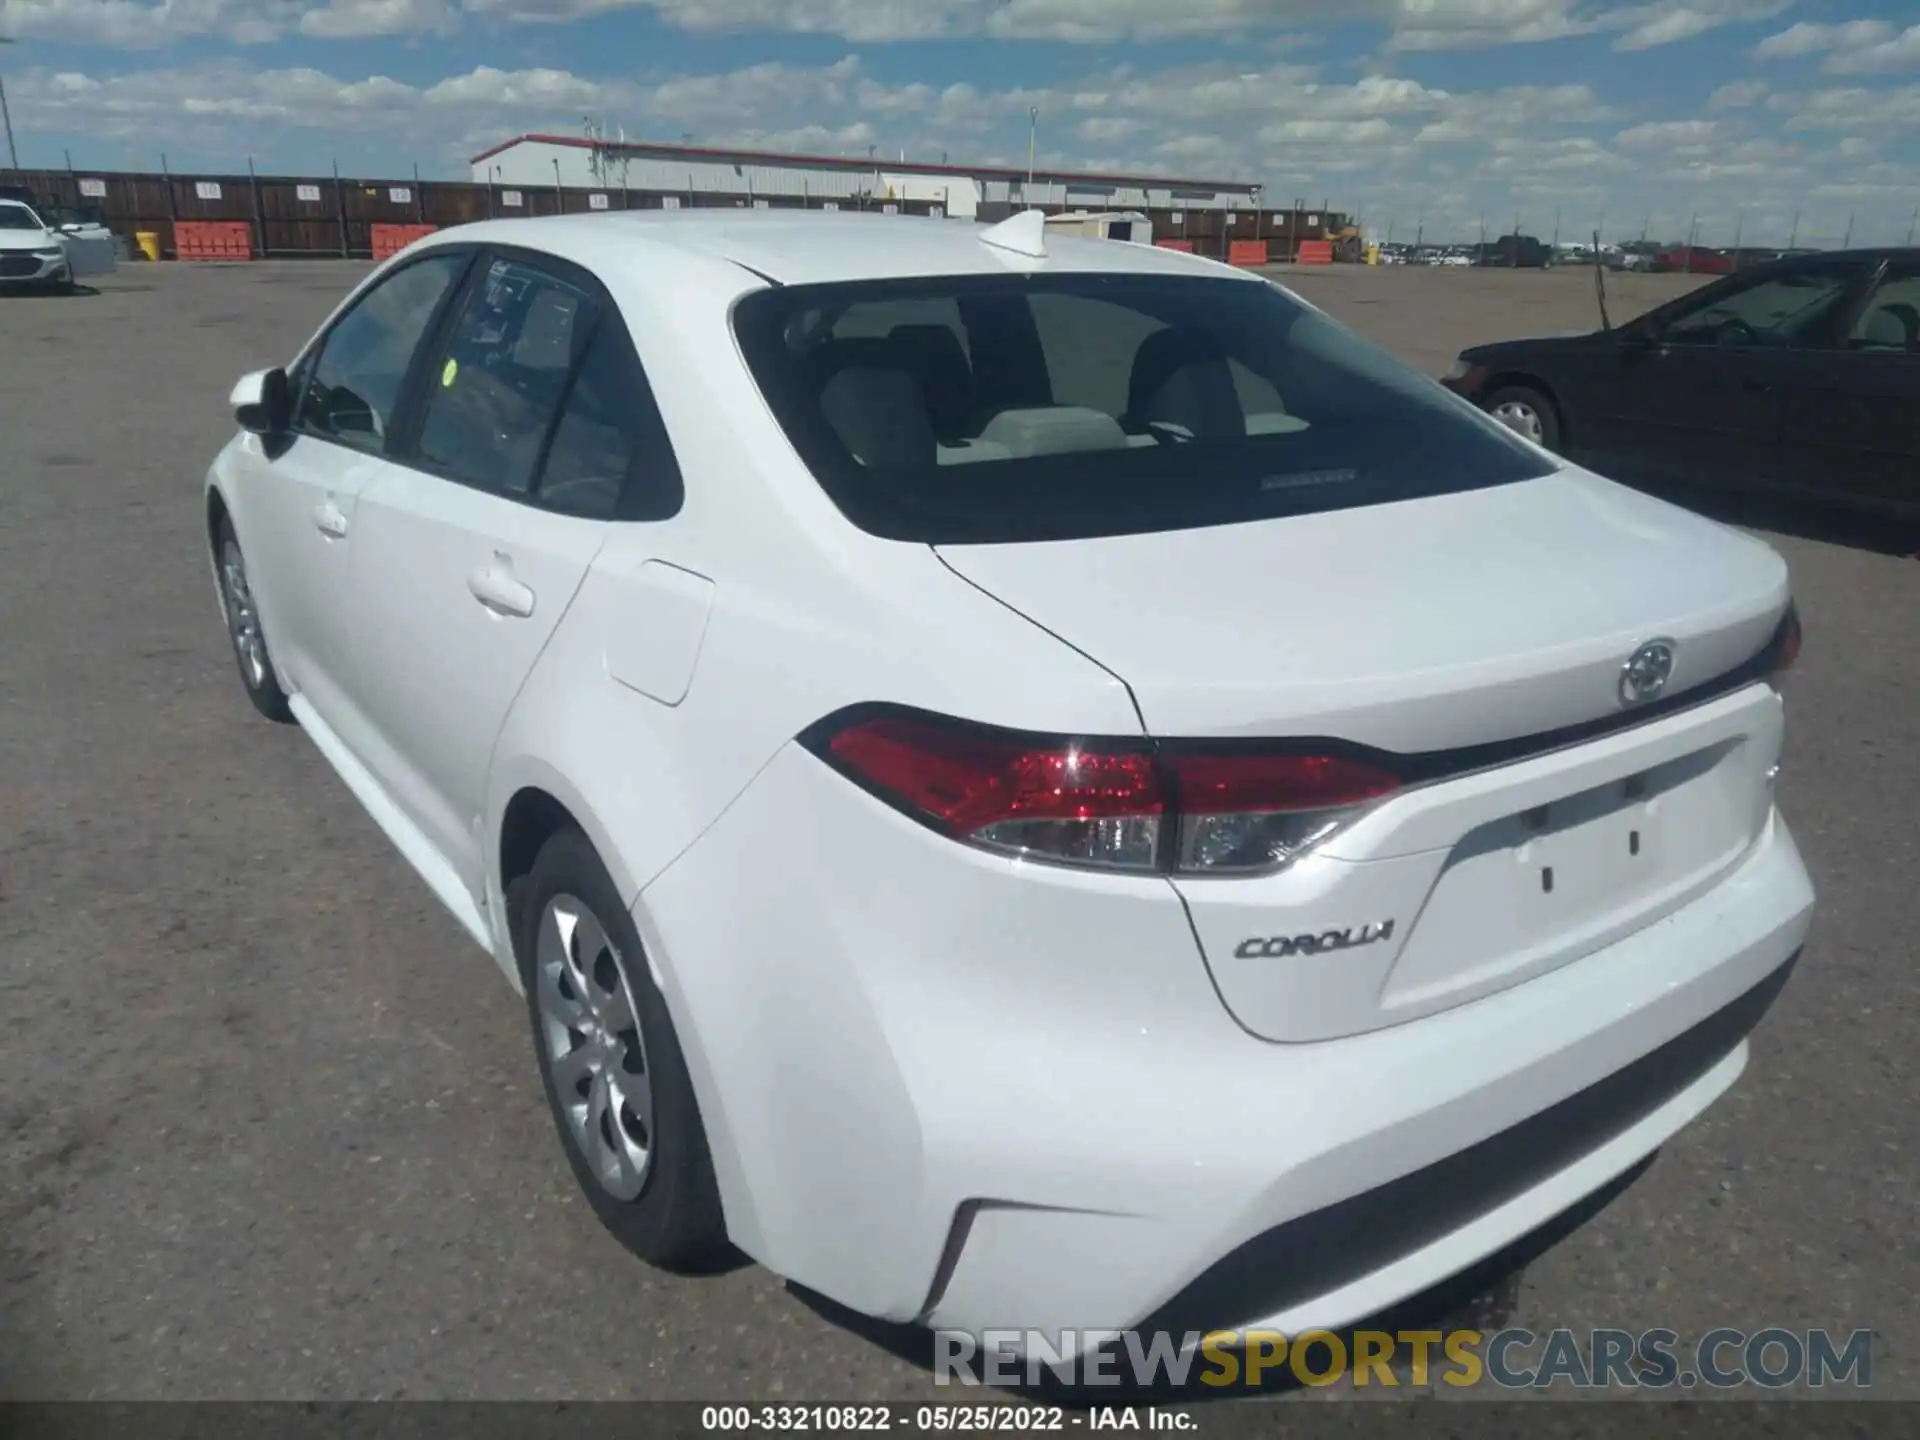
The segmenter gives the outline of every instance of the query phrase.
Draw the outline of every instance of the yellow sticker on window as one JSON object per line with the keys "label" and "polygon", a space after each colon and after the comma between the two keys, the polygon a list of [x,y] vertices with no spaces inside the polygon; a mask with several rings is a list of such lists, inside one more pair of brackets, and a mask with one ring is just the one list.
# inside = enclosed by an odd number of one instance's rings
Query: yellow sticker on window
{"label": "yellow sticker on window", "polygon": [[459,368],[456,358],[449,357],[444,364],[441,377],[442,388],[449,388],[455,383]]}

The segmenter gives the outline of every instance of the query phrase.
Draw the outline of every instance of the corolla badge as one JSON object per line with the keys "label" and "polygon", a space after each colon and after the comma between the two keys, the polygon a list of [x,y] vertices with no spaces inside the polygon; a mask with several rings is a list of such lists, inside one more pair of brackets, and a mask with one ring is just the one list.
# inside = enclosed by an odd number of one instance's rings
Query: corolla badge
{"label": "corolla badge", "polygon": [[1311,955],[1369,945],[1390,939],[1394,932],[1395,920],[1389,920],[1322,932],[1288,936],[1254,937],[1242,941],[1233,952],[1236,958],[1283,958],[1295,955]]}
{"label": "corolla badge", "polygon": [[1663,692],[1672,674],[1674,662],[1674,642],[1669,639],[1655,639],[1641,645],[1623,665],[1618,683],[1618,694],[1621,705],[1630,707],[1652,701]]}

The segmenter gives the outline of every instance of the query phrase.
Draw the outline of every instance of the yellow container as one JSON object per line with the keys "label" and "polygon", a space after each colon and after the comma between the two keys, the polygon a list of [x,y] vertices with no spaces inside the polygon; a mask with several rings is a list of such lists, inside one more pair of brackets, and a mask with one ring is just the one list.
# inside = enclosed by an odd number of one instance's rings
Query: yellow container
{"label": "yellow container", "polygon": [[1380,264],[1380,246],[1378,242],[1374,242],[1367,245],[1366,256],[1366,264],[1376,266]]}
{"label": "yellow container", "polygon": [[161,257],[159,236],[157,232],[143,230],[135,232],[134,239],[139,249],[148,261],[159,261]]}

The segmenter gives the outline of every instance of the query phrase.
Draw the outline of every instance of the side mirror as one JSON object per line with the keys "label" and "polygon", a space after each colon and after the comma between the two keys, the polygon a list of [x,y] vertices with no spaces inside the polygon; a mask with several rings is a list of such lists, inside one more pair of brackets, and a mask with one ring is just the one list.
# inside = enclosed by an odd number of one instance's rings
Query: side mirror
{"label": "side mirror", "polygon": [[246,430],[265,436],[283,435],[292,422],[292,392],[285,369],[276,368],[248,373],[236,383],[229,397],[237,421]]}

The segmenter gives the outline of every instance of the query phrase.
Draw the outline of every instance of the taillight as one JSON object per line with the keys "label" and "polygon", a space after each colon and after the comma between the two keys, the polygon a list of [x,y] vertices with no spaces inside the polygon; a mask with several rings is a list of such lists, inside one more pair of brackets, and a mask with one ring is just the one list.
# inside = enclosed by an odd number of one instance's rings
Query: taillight
{"label": "taillight", "polygon": [[1396,777],[1363,762],[1325,754],[1197,753],[1183,751],[1166,756],[1163,761],[1173,779],[1179,817],[1176,869],[1184,873],[1216,874],[1264,871],[1283,865],[1327,839],[1364,806],[1399,788]]}
{"label": "taillight", "polygon": [[885,717],[866,720],[829,733],[814,747],[846,773],[898,807],[955,837],[994,849],[1080,863],[1131,869],[1151,869],[1156,861],[1165,806],[1158,769],[1145,747],[1118,748],[1065,741],[1033,742],[930,721]]}
{"label": "taillight", "polygon": [[1008,734],[930,716],[886,714],[825,723],[802,738],[811,750],[877,796],[940,832],[983,848],[1058,863],[1137,871],[1224,875],[1272,871],[1314,848],[1363,807],[1399,787],[1394,776],[1363,762],[1329,755],[1206,750],[1188,745],[1167,753],[1140,741],[1075,739]]}

